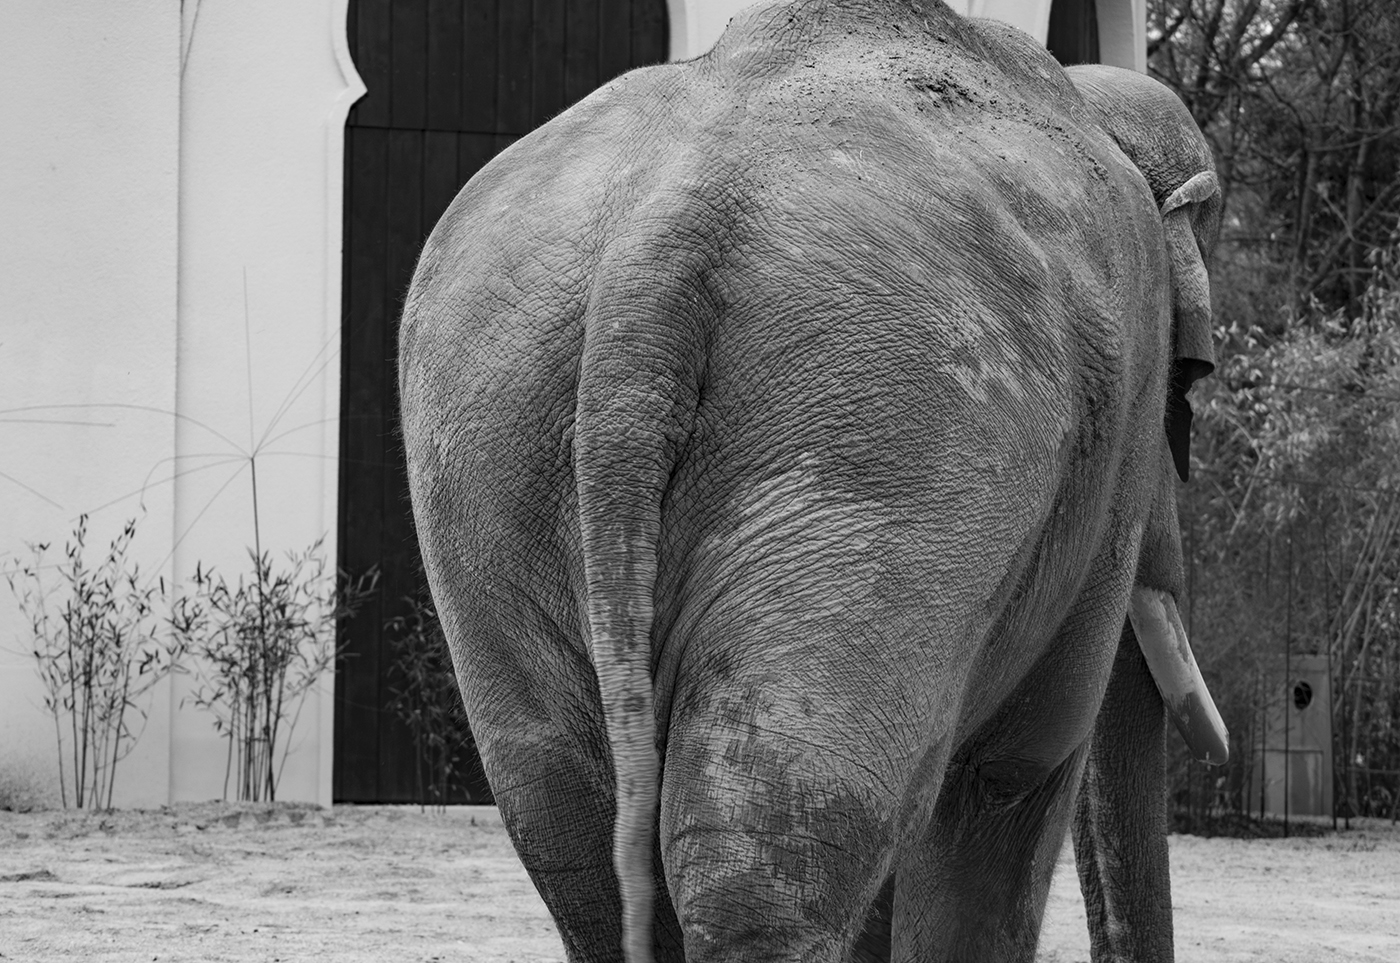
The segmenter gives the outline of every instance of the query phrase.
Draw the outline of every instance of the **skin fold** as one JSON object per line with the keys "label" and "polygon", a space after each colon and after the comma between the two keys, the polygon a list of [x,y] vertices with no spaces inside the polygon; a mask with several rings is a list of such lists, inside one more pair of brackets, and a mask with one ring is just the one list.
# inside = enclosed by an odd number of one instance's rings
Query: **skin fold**
{"label": "skin fold", "polygon": [[1028,37],[996,23],[961,19],[936,2],[801,0],[763,4],[740,15],[708,56],[627,73],[502,153],[463,189],[428,239],[405,304],[400,339],[403,427],[419,541],[481,758],[514,845],[555,919],[571,960],[1031,960],[1057,849],[1073,821],[1098,959],[1171,959],[1165,843],[1133,836],[1164,830],[1159,779],[1165,719],[1123,621],[1134,583],[1179,592],[1180,554],[1173,497],[1172,404],[1202,370],[1201,258],[1214,226],[1209,189],[1175,192],[1211,164],[1196,129],[1132,126],[1117,97],[1143,117],[1172,116],[1167,90],[1106,74],[1068,74]]}

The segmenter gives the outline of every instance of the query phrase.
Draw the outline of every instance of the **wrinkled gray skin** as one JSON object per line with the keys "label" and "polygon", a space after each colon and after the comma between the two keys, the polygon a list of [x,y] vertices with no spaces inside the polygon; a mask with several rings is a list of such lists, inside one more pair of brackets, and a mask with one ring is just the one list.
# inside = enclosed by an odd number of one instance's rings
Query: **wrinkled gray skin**
{"label": "wrinkled gray skin", "polygon": [[846,959],[887,892],[888,936],[872,925],[859,952],[903,960],[1031,960],[1055,860],[1088,758],[1088,792],[1074,820],[1098,958],[1170,959],[1171,931],[1160,770],[1165,717],[1123,621],[1133,582],[1178,590],[1180,562],[1165,419],[1169,379],[1201,335],[1200,292],[1188,287],[1214,222],[1207,198],[1163,218],[1163,200],[1211,162],[1195,128],[1141,129],[1132,119],[1170,110],[1170,93],[1132,75],[1087,69],[1068,75],[1028,37],[995,23],[962,20],[931,0],[769,3],[739,16],[711,55],[625,74],[505,152],[467,185],[429,238],[405,306],[401,336],[403,424],[419,540],[484,766],[516,849],[557,922],[571,960],[619,960],[627,905],[631,960]]}
{"label": "wrinkled gray skin", "polygon": [[[1108,690],[1098,716],[1072,824],[1075,852],[1088,918],[1094,962],[1170,963],[1173,958],[1172,910],[1167,851],[1166,721],[1162,704],[1130,627],[1125,624]],[[1078,66],[1067,71],[1096,119],[1143,174],[1160,208],[1183,183],[1203,171],[1215,171],[1211,151],[1184,105],[1171,93],[1145,76],[1100,66]],[[1168,246],[1176,344],[1175,387],[1183,391],[1214,367],[1210,343],[1210,292],[1204,266],[1218,233],[1221,203],[1218,191],[1167,221]],[[1134,582],[1181,596],[1184,588],[1181,549],[1172,480],[1169,473],[1161,478]],[[1169,401],[1168,428],[1178,433],[1178,462],[1183,459],[1190,412],[1179,395]]]}

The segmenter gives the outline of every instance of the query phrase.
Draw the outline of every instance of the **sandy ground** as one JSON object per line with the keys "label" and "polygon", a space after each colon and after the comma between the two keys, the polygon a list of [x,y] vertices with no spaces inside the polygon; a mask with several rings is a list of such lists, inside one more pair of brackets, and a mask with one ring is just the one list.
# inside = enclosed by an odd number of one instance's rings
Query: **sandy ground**
{"label": "sandy ground", "polygon": [[[0,959],[7,961],[375,961],[459,961],[463,963],[562,960],[560,944],[491,807],[460,807],[438,815],[403,807],[267,808],[205,804],[158,811],[99,814],[0,812]],[[1380,822],[1320,839],[1250,840],[1172,838],[1178,962],[1297,961],[1400,961],[1400,833]],[[1044,963],[1088,960],[1087,936],[1068,846],[1058,867],[1038,959]]]}

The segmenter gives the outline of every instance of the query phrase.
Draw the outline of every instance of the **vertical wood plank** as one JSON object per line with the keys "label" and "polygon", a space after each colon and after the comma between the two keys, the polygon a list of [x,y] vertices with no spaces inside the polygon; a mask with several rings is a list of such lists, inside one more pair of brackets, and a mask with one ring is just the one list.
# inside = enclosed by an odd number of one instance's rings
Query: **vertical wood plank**
{"label": "vertical wood plank", "polygon": [[392,80],[391,87],[391,125],[397,128],[423,129],[426,122],[427,60],[427,0],[392,0],[391,47]]}
{"label": "vertical wood plank", "polygon": [[565,35],[565,0],[533,0],[534,14],[532,30],[532,91],[531,126],[539,126],[561,111],[565,107],[564,86]]}
{"label": "vertical wood plank", "polygon": [[1047,31],[1047,49],[1065,66],[1099,62],[1100,56],[1096,5],[1095,0],[1057,0],[1052,4]]}
{"label": "vertical wood plank", "polygon": [[603,84],[631,68],[631,0],[600,0],[598,61],[599,65],[599,85]]}
{"label": "vertical wood plank", "polygon": [[564,98],[565,106],[572,105],[599,86],[598,63],[599,0],[567,0],[565,27]]}
{"label": "vertical wood plank", "polygon": [[458,134],[451,131],[430,131],[425,133],[424,145],[422,214],[424,227],[430,233],[458,191],[462,183],[458,176]]}
{"label": "vertical wood plank", "polygon": [[428,0],[426,11],[426,127],[435,130],[456,130],[462,110],[463,29],[466,4],[461,0]]}
{"label": "vertical wood plank", "polygon": [[[381,530],[381,587],[386,619],[404,613],[404,598],[416,594],[420,571],[407,503],[407,488],[396,393],[398,320],[411,275],[426,232],[423,217],[424,131],[395,129],[389,132],[388,161],[386,275],[388,283],[381,332],[380,359],[386,400],[379,435],[382,464],[379,505],[375,506],[383,520]],[[381,667],[379,702],[384,708],[380,717],[379,797],[387,802],[409,801],[415,790],[414,749],[409,731],[391,710],[393,677]],[[387,637],[381,640],[381,666],[392,664],[393,653]]]}
{"label": "vertical wood plank", "polygon": [[388,136],[388,185],[386,195],[386,219],[387,235],[385,271],[387,280],[386,297],[382,307],[387,328],[396,328],[398,315],[424,235],[421,206],[424,132],[420,130],[393,129]]}
{"label": "vertical wood plank", "polygon": [[631,67],[643,66],[665,62],[669,38],[665,0],[631,0]]}
{"label": "vertical wood plank", "polygon": [[[497,130],[498,36],[498,0],[466,0],[462,38],[463,48],[462,124],[457,129],[462,131],[491,132]],[[513,4],[519,0],[507,0]]]}
{"label": "vertical wood plank", "polygon": [[348,35],[353,62],[367,88],[367,94],[352,107],[347,123],[351,126],[388,126],[390,121],[390,86],[391,74],[390,51],[390,0],[351,0],[350,10],[354,19],[354,31]]}
{"label": "vertical wood plank", "polygon": [[529,0],[509,0],[498,7],[496,132],[508,134],[523,134],[531,129],[532,81],[532,6]]}
{"label": "vertical wood plank", "polygon": [[[401,432],[399,422],[395,379],[388,391],[394,399],[382,432],[383,458],[382,510],[384,521],[381,555],[383,623],[411,614],[408,599],[417,595],[423,582],[422,568],[412,524]],[[411,802],[417,797],[415,751],[411,730],[392,708],[394,687],[402,685],[402,677],[392,668],[397,654],[386,632],[380,631],[380,693],[378,799],[384,802]],[[386,326],[392,338],[397,334],[397,324]],[[395,365],[391,362],[387,367],[392,381]]]}
{"label": "vertical wood plank", "polygon": [[[382,521],[378,509],[382,453],[378,438],[387,388],[383,381],[382,334],[387,238],[385,232],[388,174],[387,132],[381,128],[351,128],[346,132],[347,200],[343,262],[341,448],[341,486],[339,496],[339,566],[356,576],[379,563]],[[373,799],[377,794],[378,720],[382,597],[377,595],[341,628],[344,655],[337,664],[335,782],[338,799]]]}

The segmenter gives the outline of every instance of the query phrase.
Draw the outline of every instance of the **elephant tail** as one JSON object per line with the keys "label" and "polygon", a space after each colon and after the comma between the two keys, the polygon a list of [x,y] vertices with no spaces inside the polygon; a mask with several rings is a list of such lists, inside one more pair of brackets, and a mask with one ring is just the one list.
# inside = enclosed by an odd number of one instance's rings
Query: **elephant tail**
{"label": "elephant tail", "polygon": [[[623,950],[627,963],[646,963],[652,959],[653,843],[658,808],[660,764],[656,742],[652,664],[652,636],[663,499],[673,470],[692,429],[703,363],[696,288],[683,282],[685,254],[657,250],[655,244],[622,243],[598,270],[585,316],[585,337],[578,384],[573,456],[587,601],[587,626],[617,783],[614,861],[623,906]],[[672,268],[659,278],[658,264]],[[617,257],[622,245],[634,250]]]}

